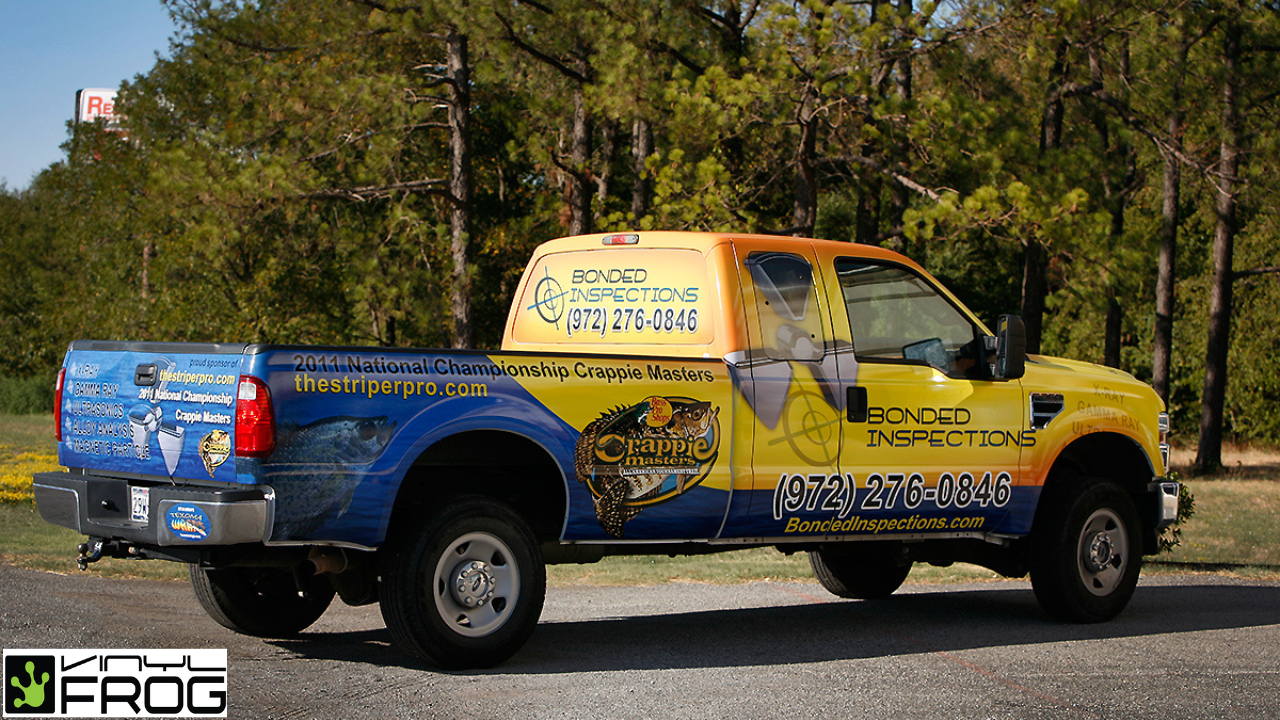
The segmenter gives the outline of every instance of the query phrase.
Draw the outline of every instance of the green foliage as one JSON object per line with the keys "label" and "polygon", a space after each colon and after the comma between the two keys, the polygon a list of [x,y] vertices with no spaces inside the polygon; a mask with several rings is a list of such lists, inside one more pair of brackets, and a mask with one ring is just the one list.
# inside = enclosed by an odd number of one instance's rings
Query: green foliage
{"label": "green foliage", "polygon": [[1182,543],[1184,529],[1187,523],[1195,513],[1195,498],[1188,484],[1182,480],[1177,472],[1168,472],[1165,479],[1171,482],[1180,482],[1179,493],[1179,503],[1177,516],[1172,524],[1162,530],[1157,538],[1158,554],[1170,553]]}
{"label": "green foliage", "polygon": [[[904,252],[941,278],[984,319],[1020,310],[1024,246],[1041,245],[1048,256],[1044,351],[1099,362],[1108,306],[1122,309],[1120,366],[1146,380],[1151,372],[1155,271],[1164,153],[1156,144],[1181,86],[1184,156],[1170,409],[1175,433],[1186,438],[1198,425],[1216,185],[1211,171],[1220,143],[1220,22],[1215,8],[1150,0],[1117,6],[1075,2],[1012,6],[978,0],[947,4],[891,0],[869,4],[805,0],[699,3],[564,0],[488,5],[436,1],[169,0],[180,30],[166,56],[120,89],[127,136],[92,124],[73,127],[64,157],[21,193],[0,188],[0,259],[8,273],[0,292],[0,376],[50,378],[68,342],[78,337],[411,345],[449,345],[453,288],[448,105],[445,34],[464,33],[470,49],[472,224],[467,267],[478,346],[497,346],[516,281],[533,246],[568,230],[573,180],[590,189],[591,224],[600,231],[632,228],[783,232],[812,225],[817,236],[882,244]],[[1277,275],[1239,280],[1227,403],[1227,433],[1256,442],[1280,443]],[[1259,50],[1250,54],[1241,91],[1249,126],[1238,222],[1236,269],[1273,266],[1279,151],[1274,86],[1280,55]],[[1249,48],[1280,46],[1280,23],[1264,6],[1243,4]],[[575,159],[572,128],[579,111],[589,131],[585,157]],[[1061,117],[1056,142],[1046,142],[1054,111]]]}
{"label": "green foliage", "polygon": [[44,414],[50,412],[54,402],[54,384],[52,378],[45,376],[26,378],[18,378],[0,375],[0,414],[13,415]]}

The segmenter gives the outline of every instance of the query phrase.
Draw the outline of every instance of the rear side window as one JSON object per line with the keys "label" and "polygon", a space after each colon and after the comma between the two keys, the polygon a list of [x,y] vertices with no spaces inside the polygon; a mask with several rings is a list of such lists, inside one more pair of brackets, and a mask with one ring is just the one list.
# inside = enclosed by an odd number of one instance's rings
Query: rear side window
{"label": "rear side window", "polygon": [[590,344],[611,343],[668,345],[675,344],[703,345],[713,341],[712,293],[707,281],[706,263],[702,254],[695,250],[630,248],[623,250],[593,250],[549,254],[540,258],[532,270],[516,311],[513,336],[518,343]]}
{"label": "rear side window", "polygon": [[818,291],[815,285],[813,268],[806,259],[789,252],[752,253],[745,262],[755,288],[757,311],[765,353],[770,359],[816,362],[821,360],[825,344],[821,313],[818,307]]}

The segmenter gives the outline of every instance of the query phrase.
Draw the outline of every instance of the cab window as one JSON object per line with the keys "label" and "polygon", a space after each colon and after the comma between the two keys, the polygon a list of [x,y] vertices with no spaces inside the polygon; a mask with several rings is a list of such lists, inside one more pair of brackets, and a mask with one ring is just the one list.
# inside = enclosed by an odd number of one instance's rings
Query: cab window
{"label": "cab window", "polygon": [[771,359],[807,362],[821,361],[825,342],[813,269],[806,259],[790,253],[768,252],[751,254],[746,261],[755,289],[757,308],[765,354]]}
{"label": "cab window", "polygon": [[977,350],[981,342],[981,334],[976,326],[952,304],[921,277],[902,267],[870,263],[863,260],[840,257],[835,266],[850,324],[855,353],[860,362],[906,362],[930,365],[953,377],[975,376],[981,371]]}

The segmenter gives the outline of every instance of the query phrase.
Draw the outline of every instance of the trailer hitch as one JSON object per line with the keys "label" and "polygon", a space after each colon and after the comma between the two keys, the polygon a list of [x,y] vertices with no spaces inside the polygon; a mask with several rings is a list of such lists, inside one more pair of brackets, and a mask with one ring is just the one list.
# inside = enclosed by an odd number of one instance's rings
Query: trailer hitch
{"label": "trailer hitch", "polygon": [[96,562],[102,557],[105,540],[98,538],[90,538],[88,542],[79,544],[78,549],[78,556],[76,560],[78,566],[81,571],[85,571],[90,563]]}

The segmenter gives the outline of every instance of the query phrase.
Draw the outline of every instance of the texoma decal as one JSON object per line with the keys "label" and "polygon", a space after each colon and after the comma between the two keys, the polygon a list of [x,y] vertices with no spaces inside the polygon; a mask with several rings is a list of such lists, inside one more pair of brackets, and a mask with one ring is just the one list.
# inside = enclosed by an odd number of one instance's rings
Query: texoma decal
{"label": "texoma decal", "polygon": [[668,501],[698,485],[707,477],[717,458],[720,440],[718,409],[709,402],[683,397],[652,396],[635,405],[606,412],[585,427],[576,444],[575,461],[578,479],[586,485],[592,494],[598,521],[609,535],[622,539],[624,523],[633,518],[646,506]]}
{"label": "texoma decal", "polygon": [[208,539],[211,529],[211,521],[205,512],[195,504],[183,503],[173,506],[166,514],[166,522],[170,531],[176,536],[185,540],[196,542]]}

